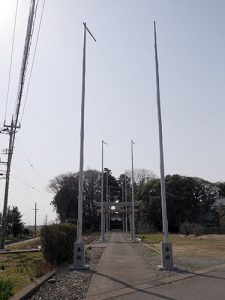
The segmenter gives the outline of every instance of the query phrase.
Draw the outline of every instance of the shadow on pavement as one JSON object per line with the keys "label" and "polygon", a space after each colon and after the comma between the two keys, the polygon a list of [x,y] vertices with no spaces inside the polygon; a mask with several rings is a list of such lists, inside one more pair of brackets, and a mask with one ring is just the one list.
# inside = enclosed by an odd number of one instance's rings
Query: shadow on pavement
{"label": "shadow on pavement", "polygon": [[[105,274],[94,271],[93,273],[100,276],[107,278],[113,281],[123,285],[124,287],[133,289],[133,292],[129,292],[120,296],[122,296],[136,292],[140,292],[157,297],[163,299],[171,300],[175,300],[177,299],[173,298],[162,295],[152,292],[150,292],[144,289],[139,288],[127,283],[116,278]],[[163,285],[165,284],[160,284],[160,283],[156,286]],[[138,284],[143,284],[147,282],[143,282]],[[148,281],[148,283],[152,284],[151,283],[151,281]],[[114,298],[112,295],[111,299]],[[115,298],[119,296],[119,295],[115,297]],[[109,290],[107,293],[110,292]],[[118,288],[117,290],[119,290]]]}

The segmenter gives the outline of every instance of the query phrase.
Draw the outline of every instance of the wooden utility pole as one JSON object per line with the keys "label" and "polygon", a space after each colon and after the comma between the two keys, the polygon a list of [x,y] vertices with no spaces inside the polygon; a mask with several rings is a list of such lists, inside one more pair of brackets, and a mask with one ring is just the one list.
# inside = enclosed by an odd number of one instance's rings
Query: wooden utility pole
{"label": "wooden utility pole", "polygon": [[36,238],[37,230],[37,211],[40,209],[37,209],[37,204],[35,201],[35,208],[33,209],[35,213],[35,236]]}

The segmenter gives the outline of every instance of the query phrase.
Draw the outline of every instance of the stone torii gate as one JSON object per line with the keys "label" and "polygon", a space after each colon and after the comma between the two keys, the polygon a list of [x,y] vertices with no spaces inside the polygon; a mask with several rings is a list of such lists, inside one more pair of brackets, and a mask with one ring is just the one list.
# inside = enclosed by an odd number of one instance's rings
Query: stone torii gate
{"label": "stone torii gate", "polygon": [[[132,202],[122,202],[116,201],[118,202],[103,202],[103,216],[104,221],[106,220],[106,216],[108,213],[109,217],[109,223],[111,219],[110,216],[110,215],[115,214],[115,213],[124,215],[125,213],[126,218],[120,218],[122,219],[123,229],[125,228],[124,223],[125,222],[127,222],[127,216],[129,216],[130,229],[131,231],[133,227],[132,224]],[[138,208],[141,203],[141,201],[135,201],[134,204],[134,213],[136,213],[138,212]],[[100,213],[101,213],[101,202],[95,201],[94,202],[94,203],[97,208],[97,212]],[[106,229],[105,223],[104,225],[104,229]]]}

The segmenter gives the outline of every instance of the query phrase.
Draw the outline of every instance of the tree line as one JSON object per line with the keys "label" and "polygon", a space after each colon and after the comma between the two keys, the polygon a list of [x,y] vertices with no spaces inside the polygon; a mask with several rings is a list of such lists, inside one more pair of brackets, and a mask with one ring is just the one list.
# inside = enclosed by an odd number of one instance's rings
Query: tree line
{"label": "tree line", "polygon": [[[26,230],[25,231],[24,223],[22,220],[22,215],[17,206],[14,206],[10,207],[10,205],[7,209],[6,224],[7,222],[6,232],[7,236],[13,235],[12,236],[15,238],[23,234],[28,234]],[[0,213],[0,225],[2,222],[2,213]],[[1,233],[1,229],[0,231]]]}
{"label": "tree line", "polygon": [[[213,205],[217,199],[225,195],[225,183],[221,182],[217,183],[212,183],[201,178],[176,175],[167,175],[165,179],[166,187],[167,208],[169,229],[170,232],[179,232],[180,225],[186,222],[195,223],[205,225],[219,226],[220,222],[219,215]],[[160,180],[150,171],[143,169],[137,169],[134,173],[134,182],[135,200],[142,201],[136,218],[136,226],[140,231],[147,225],[156,231],[162,231],[161,205]],[[77,217],[78,191],[79,172],[75,173],[66,173],[57,176],[50,181],[49,187],[54,196],[51,203],[57,214],[61,223],[76,223]],[[101,171],[90,169],[84,172],[83,214],[83,226],[84,230],[96,230],[101,221],[93,201],[101,201]],[[106,201],[106,184],[108,181],[108,190],[110,202],[124,201],[125,193],[125,185],[127,189],[127,201],[131,201],[131,173],[128,171],[122,174],[117,178],[113,175],[110,169],[104,168],[104,201]]]}

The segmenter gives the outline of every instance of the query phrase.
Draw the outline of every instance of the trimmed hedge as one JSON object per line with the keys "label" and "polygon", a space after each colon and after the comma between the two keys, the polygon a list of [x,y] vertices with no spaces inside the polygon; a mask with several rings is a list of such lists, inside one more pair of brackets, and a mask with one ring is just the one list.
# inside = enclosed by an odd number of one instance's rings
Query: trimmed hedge
{"label": "trimmed hedge", "polygon": [[54,265],[59,264],[72,258],[73,256],[74,243],[76,238],[76,226],[71,224],[53,224],[55,225],[44,226],[41,230],[41,242],[43,253],[45,260],[49,262]]}

